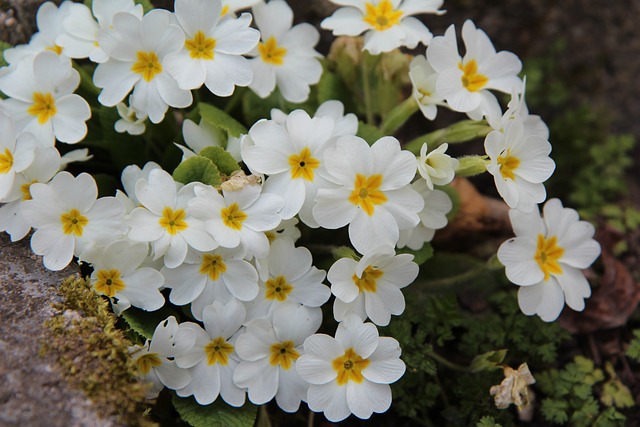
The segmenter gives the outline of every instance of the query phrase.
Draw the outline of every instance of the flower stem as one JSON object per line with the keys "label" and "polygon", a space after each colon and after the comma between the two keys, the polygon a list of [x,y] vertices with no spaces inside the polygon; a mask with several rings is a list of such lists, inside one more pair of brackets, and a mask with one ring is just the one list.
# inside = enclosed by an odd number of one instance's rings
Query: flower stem
{"label": "flower stem", "polygon": [[372,97],[370,83],[370,76],[371,68],[369,66],[369,62],[371,55],[365,52],[362,58],[361,63],[362,64],[361,69],[362,75],[363,93],[365,108],[366,122],[371,125],[375,125],[374,120],[373,108],[372,103]]}
{"label": "flower stem", "polygon": [[469,141],[479,137],[483,137],[493,130],[485,121],[463,120],[448,127],[431,132],[414,139],[405,145],[404,149],[408,150],[417,155],[425,141],[428,145],[431,151],[444,143],[456,143]]}
{"label": "flower stem", "polygon": [[307,427],[312,427],[314,426],[314,422],[315,412],[309,410],[309,413],[307,421]]}
{"label": "flower stem", "polygon": [[419,109],[418,105],[413,96],[411,96],[392,109],[383,122],[380,129],[384,135],[392,135]]}
{"label": "flower stem", "polygon": [[448,360],[443,357],[432,351],[427,353],[427,356],[430,357],[440,364],[450,369],[462,372],[468,372],[470,368],[455,363]]}

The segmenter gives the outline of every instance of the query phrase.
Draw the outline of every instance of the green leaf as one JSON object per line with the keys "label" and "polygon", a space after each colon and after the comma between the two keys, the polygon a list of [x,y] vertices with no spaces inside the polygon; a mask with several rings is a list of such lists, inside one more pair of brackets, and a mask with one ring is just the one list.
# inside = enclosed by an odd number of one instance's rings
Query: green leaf
{"label": "green leaf", "polygon": [[233,172],[241,169],[239,165],[231,155],[231,154],[221,147],[217,146],[210,146],[206,147],[200,151],[199,155],[207,158],[211,160],[221,173],[228,176]]}
{"label": "green leaf", "polygon": [[633,330],[634,337],[631,341],[625,353],[627,357],[629,357],[635,360],[640,362],[640,329]]}
{"label": "green leaf", "polygon": [[384,136],[380,130],[376,127],[372,125],[359,121],[358,126],[357,136],[358,136],[364,139],[371,145]]}
{"label": "green leaf", "polygon": [[428,260],[434,255],[434,250],[430,243],[426,242],[419,250],[413,250],[406,247],[404,248],[399,248],[397,251],[398,254],[405,253],[410,254],[414,256],[413,262],[419,265],[421,265]]}
{"label": "green leaf", "polygon": [[4,56],[4,51],[13,47],[8,42],[0,41],[0,66],[6,66],[9,64],[5,61]]}
{"label": "green leaf", "polygon": [[544,399],[542,403],[541,410],[544,417],[547,420],[557,424],[561,424],[567,422],[569,418],[567,413],[568,409],[568,405],[566,401],[562,400],[557,401],[550,399]]}
{"label": "green leaf", "polygon": [[202,119],[212,125],[220,128],[226,131],[230,136],[239,137],[240,135],[248,133],[247,129],[239,122],[231,116],[222,110],[210,104],[200,102],[198,106]]}
{"label": "green leaf", "polygon": [[474,358],[470,365],[471,372],[489,371],[502,368],[498,365],[502,363],[507,353],[507,349],[502,349],[500,350],[490,351],[479,355]]}
{"label": "green leaf", "polygon": [[221,183],[221,177],[220,172],[214,163],[209,158],[198,155],[187,159],[177,166],[173,173],[173,178],[177,181],[186,184],[193,182],[199,182],[214,186],[219,186]]}
{"label": "green leaf", "polygon": [[219,399],[212,404],[204,406],[197,403],[193,397],[183,398],[179,397],[174,393],[172,397],[173,404],[182,419],[194,427],[253,427],[256,418],[257,410],[257,406],[247,403],[243,406],[239,408],[232,407],[223,402]]}
{"label": "green leaf", "polygon": [[325,71],[322,75],[321,79],[318,84],[318,102],[322,103],[329,100],[341,100],[344,104],[344,97],[348,92],[342,80],[334,73],[327,71]]}
{"label": "green leaf", "polygon": [[476,426],[477,427],[502,427],[502,425],[498,423],[496,423],[493,417],[489,416],[483,416],[479,421]]}
{"label": "green leaf", "polygon": [[125,320],[129,327],[141,336],[147,339],[151,339],[158,324],[171,316],[175,316],[176,314],[173,310],[165,306],[165,307],[153,312],[148,312],[134,307],[130,307],[122,313],[121,317]]}

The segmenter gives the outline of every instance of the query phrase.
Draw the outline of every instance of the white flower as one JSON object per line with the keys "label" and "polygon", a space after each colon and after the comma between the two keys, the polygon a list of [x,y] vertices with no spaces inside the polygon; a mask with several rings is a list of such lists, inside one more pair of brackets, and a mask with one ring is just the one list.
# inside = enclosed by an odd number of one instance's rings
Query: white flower
{"label": "white flower", "polygon": [[250,8],[260,2],[262,0],[222,0],[222,8],[220,12],[220,17],[230,16],[234,17],[236,12],[239,10]]}
{"label": "white flower", "polygon": [[112,27],[114,15],[121,12],[129,13],[141,19],[143,15],[143,9],[141,4],[135,4],[133,0],[92,0],[91,10],[83,4],[64,2],[70,4],[69,11],[62,21],[63,32],[56,37],[56,43],[63,48],[64,54],[72,58],[89,58],[92,62],[101,63],[107,61],[109,57],[101,48],[98,41],[98,32],[102,29],[106,29]]}
{"label": "white flower", "polygon": [[10,117],[5,114],[0,112],[0,201],[4,202],[8,201],[7,197],[13,188],[16,174],[23,171],[33,163],[37,146],[33,135],[26,133],[17,136],[14,125]]}
{"label": "white flower", "polygon": [[308,384],[300,377],[295,368],[295,363],[302,353],[302,342],[319,328],[322,320],[321,311],[294,304],[284,304],[277,309],[273,316],[273,324],[265,319],[257,319],[250,322],[244,334],[239,337],[236,343],[236,349],[242,361],[235,370],[233,378],[237,386],[247,388],[249,400],[255,404],[265,404],[275,397],[278,406],[286,412],[294,412],[298,410],[301,401],[305,401]]}
{"label": "white flower", "polygon": [[498,251],[498,259],[505,265],[507,278],[520,287],[518,294],[518,300],[521,310],[528,315],[538,314],[546,322],[556,320],[566,303],[571,308],[577,311],[583,311],[585,304],[583,300],[591,295],[591,290],[588,282],[580,270],[589,267],[600,254],[600,245],[592,238],[595,231],[593,226],[588,222],[579,220],[578,214],[575,210],[563,207],[559,199],[551,199],[544,205],[544,219],[537,209],[527,213],[512,209],[509,214],[516,237],[508,240],[501,245]]}
{"label": "white flower", "polygon": [[219,248],[212,252],[200,252],[189,254],[184,263],[174,269],[163,268],[162,272],[166,280],[166,287],[171,288],[170,300],[175,305],[185,305],[191,303],[202,296],[207,288],[212,292],[205,292],[213,298],[208,303],[218,300],[224,301],[229,300],[231,296],[242,301],[251,301],[258,295],[258,275],[256,270],[250,263],[243,259],[241,251]]}
{"label": "white flower", "polygon": [[[23,202],[32,199],[30,189],[31,185],[38,182],[43,183],[48,183],[60,169],[61,165],[61,160],[59,152],[53,147],[35,148],[33,162],[25,169],[16,175],[13,184],[12,188],[4,198],[5,203],[0,209],[0,231],[6,231],[11,237],[12,242],[20,240],[28,234],[31,228],[23,216],[21,212]],[[8,131],[5,128],[3,135],[7,135]],[[28,135],[23,133],[21,137]]]}
{"label": "white flower", "polygon": [[94,84],[102,90],[98,99],[104,106],[114,106],[123,100],[133,89],[130,104],[139,115],[147,114],[152,123],[158,123],[162,121],[169,106],[180,108],[188,107],[192,102],[191,91],[180,89],[175,79],[168,73],[163,65],[163,61],[166,56],[181,49],[184,44],[184,33],[175,23],[175,17],[167,10],[155,9],[148,13],[141,19],[131,13],[117,13],[113,18],[112,28],[101,29],[98,34],[98,43],[109,56],[109,60],[98,65],[93,76]]}
{"label": "white flower", "polygon": [[92,264],[93,270],[91,277],[91,281],[94,288],[99,294],[107,296],[111,301],[115,314],[119,315],[132,305],[147,311],[155,311],[162,307],[166,301],[159,290],[164,285],[164,277],[158,270],[141,266],[147,257],[148,253],[148,246],[140,243],[132,243],[127,240],[120,240],[112,243],[104,248],[98,247],[90,249],[83,254],[82,258]]}
{"label": "white flower", "polygon": [[24,201],[22,205],[22,214],[29,225],[37,229],[31,239],[31,249],[38,255],[43,255],[45,268],[56,271],[64,268],[70,263],[74,255],[80,255],[85,246],[90,243],[106,244],[117,239],[126,232],[126,226],[123,221],[124,207],[113,197],[104,197],[97,199],[97,186],[91,175],[84,173],[74,178],[69,172],[59,172],[48,184],[35,183],[30,186],[29,191],[32,199]]}
{"label": "white flower", "polygon": [[534,115],[530,115],[526,103],[525,99],[526,77],[523,81],[523,88],[520,94],[516,91],[512,91],[511,98],[506,112],[500,116],[491,117],[487,117],[488,124],[496,130],[504,132],[510,121],[518,119],[523,122],[525,135],[534,135],[549,140],[549,129],[540,116]]}
{"label": "white flower", "polygon": [[304,353],[297,361],[296,368],[302,378],[311,383],[307,395],[307,402],[311,411],[324,412],[325,417],[332,422],[338,422],[348,417],[352,413],[361,419],[367,419],[374,413],[382,413],[389,409],[391,402],[391,390],[388,384],[395,382],[404,374],[406,367],[400,358],[401,350],[397,341],[389,337],[379,337],[376,327],[370,323],[364,323],[357,315],[351,315],[339,324],[334,338],[323,334],[315,334],[304,341]]}
{"label": "white flower", "polygon": [[245,308],[240,302],[233,300],[224,305],[219,302],[215,302],[204,309],[203,317],[204,331],[199,325],[189,322],[180,324],[181,328],[190,328],[196,336],[196,342],[191,350],[176,357],[176,364],[182,368],[189,368],[191,379],[190,383],[184,387],[177,390],[177,394],[182,397],[193,395],[199,404],[206,405],[213,403],[219,394],[225,402],[233,406],[242,406],[245,401],[245,391],[233,383],[233,373],[239,362],[234,344],[241,333],[240,329],[245,319]]}
{"label": "white flower", "polygon": [[181,369],[176,365],[175,358],[187,352],[194,346],[196,339],[195,333],[190,328],[181,328],[175,318],[171,316],[158,324],[155,330],[151,340],[147,340],[144,346],[132,346],[129,350],[140,373],[145,381],[154,384],[147,397],[153,398],[162,390],[163,386],[176,390],[186,387],[191,380],[189,372],[185,369]]}
{"label": "white flower", "polygon": [[[358,119],[356,115],[352,113],[345,114],[344,110],[344,106],[342,102],[337,100],[328,100],[319,105],[314,115],[314,118],[325,117],[332,119],[334,123],[331,139],[335,142],[340,136],[349,135],[356,135],[358,128]],[[278,109],[271,109],[271,119],[279,125],[285,125],[288,114]]]}
{"label": "white flower", "polygon": [[77,71],[72,68],[69,60],[62,58],[49,50],[20,62],[14,71],[0,77],[0,90],[10,97],[2,103],[2,109],[11,114],[16,124],[17,132],[31,132],[40,144],[54,145],[55,138],[62,142],[73,144],[83,139],[87,132],[86,122],[91,116],[90,107],[84,99],[73,93],[80,83],[80,77]]}
{"label": "white flower", "polygon": [[365,253],[381,245],[395,246],[399,237],[399,230],[415,227],[419,221],[418,212],[422,210],[424,201],[409,185],[415,175],[416,167],[416,157],[407,151],[401,151],[399,141],[392,137],[384,137],[374,143],[371,147],[361,138],[353,136],[344,136],[338,139],[335,147],[330,147],[325,151],[324,162],[328,179],[336,184],[338,188],[319,190],[313,210],[314,217],[320,226],[330,229],[336,229],[349,224],[349,235],[351,242],[358,252]]}
{"label": "white flower", "polygon": [[[124,168],[121,175],[121,181],[126,194],[133,202],[136,207],[140,207],[140,202],[136,196],[136,185],[139,179],[143,179],[148,180],[150,172],[155,169],[161,169],[160,165],[154,162],[147,162],[141,170],[135,163]],[[182,185],[178,183],[175,183],[176,189]]]}
{"label": "white flower", "polygon": [[187,205],[188,201],[194,197],[194,190],[195,183],[185,186],[175,182],[167,172],[161,169],[151,169],[148,179],[139,178],[135,186],[135,195],[141,206],[135,209],[130,213],[127,221],[131,228],[128,235],[131,240],[141,242],[150,242],[153,248],[154,260],[164,255],[164,264],[169,268],[175,268],[184,262],[189,247],[202,251],[209,251],[214,249],[218,246],[214,239],[205,232],[202,222],[194,217]]}
{"label": "white flower", "polygon": [[39,6],[36,16],[36,20],[38,31],[31,38],[28,45],[21,45],[14,48],[7,49],[3,53],[5,60],[10,64],[16,64],[25,59],[29,62],[30,58],[44,51],[50,51],[58,55],[62,56],[68,60],[67,54],[61,46],[57,44],[57,37],[64,32],[63,25],[63,21],[70,12],[74,3],[65,1],[59,7],[54,3],[49,1]]}
{"label": "white flower", "polygon": [[139,113],[131,106],[128,107],[124,102],[120,102],[116,106],[117,111],[121,118],[115,122],[114,127],[118,133],[127,133],[131,135],[140,135],[144,133],[146,128],[145,123],[148,116],[143,113]]}
{"label": "white flower", "polygon": [[[199,153],[205,148],[211,146],[215,146],[224,147],[224,144],[220,137],[220,130],[207,122],[206,120],[202,120],[197,124],[191,120],[187,119],[183,122],[182,132],[187,148],[177,143],[176,145],[183,153],[182,161]],[[240,153],[240,139],[229,135],[226,145],[226,149],[238,163],[242,160]]]}
{"label": "white flower", "polygon": [[198,185],[195,189],[196,197],[188,204],[194,214],[204,222],[205,229],[222,247],[231,248],[241,247],[243,256],[249,259],[253,256],[260,258],[265,257],[269,251],[269,241],[264,233],[274,228],[281,222],[278,213],[284,203],[278,195],[261,193],[261,185],[247,185],[238,191],[224,191],[221,196],[214,187]]}
{"label": "white flower", "polygon": [[439,96],[436,91],[436,83],[438,75],[423,55],[418,55],[413,58],[410,64],[409,76],[412,83],[412,94],[420,109],[424,116],[430,120],[434,120],[437,114],[437,106],[446,106],[444,99]]}
{"label": "white flower", "polygon": [[405,308],[405,299],[400,289],[412,283],[418,275],[419,268],[413,261],[413,255],[407,254],[396,255],[392,246],[382,246],[366,254],[358,261],[348,258],[341,258],[333,264],[328,273],[328,279],[331,284],[331,291],[336,297],[333,308],[334,316],[337,321],[342,321],[351,314],[355,314],[364,320],[368,317],[377,325],[384,326],[388,325],[391,315],[401,315]]}
{"label": "white flower", "polygon": [[201,87],[203,83],[215,95],[225,97],[233,94],[235,86],[248,86],[252,79],[252,69],[247,59],[242,56],[256,47],[260,37],[259,32],[251,27],[251,15],[246,13],[239,18],[229,17],[219,19],[222,8],[220,0],[175,0],[175,14],[186,36],[184,46],[180,51],[169,54],[162,63],[177,81],[181,89],[195,89]]}
{"label": "white flower", "polygon": [[463,112],[471,112],[484,105],[484,109],[489,109],[488,105],[496,104],[495,96],[488,92],[489,89],[510,93],[514,90],[521,91],[522,82],[517,75],[523,66],[517,56],[510,52],[503,51],[496,53],[494,46],[484,31],[477,29],[472,21],[468,20],[463,24],[462,35],[466,50],[464,57],[459,56],[454,25],[447,29],[444,36],[436,37],[430,43],[426,53],[429,63],[438,74],[436,85],[437,95],[445,99],[453,110]]}
{"label": "white flower", "polygon": [[453,206],[452,200],[445,191],[437,190],[430,190],[424,180],[417,180],[411,186],[424,198],[424,207],[422,211],[418,213],[421,222],[414,228],[400,231],[400,237],[396,246],[401,248],[406,246],[413,250],[419,250],[423,247],[424,243],[432,240],[436,230],[444,228],[448,222],[446,215],[452,210]]}
{"label": "white flower", "polygon": [[264,192],[278,194],[284,199],[285,204],[280,213],[283,219],[289,219],[299,213],[302,221],[313,228],[318,226],[311,212],[318,188],[328,186],[328,182],[322,177],[324,171],[323,155],[331,140],[334,126],[333,120],[327,117],[311,117],[303,110],[295,110],[288,115],[284,123],[280,124],[273,121],[263,120],[256,123],[248,132],[254,145],[245,144],[242,151],[242,157],[246,165],[255,173],[265,174],[269,175],[264,184]]}
{"label": "white flower", "polygon": [[256,24],[261,33],[261,42],[251,55],[256,57],[251,60],[253,72],[253,80],[249,86],[258,96],[264,98],[270,95],[277,85],[284,99],[288,101],[298,103],[303,102],[309,97],[310,85],[318,83],[322,73],[322,67],[318,58],[320,54],[313,49],[319,40],[319,33],[311,24],[303,23],[292,27],[293,19],[293,12],[286,2],[282,0],[273,0],[268,3],[260,2],[252,9]]}
{"label": "white flower", "polygon": [[404,46],[413,49],[420,43],[427,45],[433,36],[425,25],[412,15],[427,13],[444,14],[438,9],[443,5],[443,0],[425,0],[421,1],[407,0],[330,0],[334,3],[348,7],[340,8],[330,17],[324,19],[321,24],[321,28],[332,30],[334,35],[356,36],[364,32],[364,49],[375,55]]}
{"label": "white flower", "polygon": [[487,171],[493,175],[497,190],[509,207],[529,212],[535,208],[536,204],[544,201],[546,197],[546,191],[543,183],[551,176],[555,168],[555,163],[549,156],[551,149],[550,143],[545,139],[537,135],[528,135],[524,133],[524,126],[521,118],[515,118],[508,123],[504,133],[493,131],[485,137],[485,150],[490,159],[487,165]]}
{"label": "white flower", "polygon": [[452,181],[455,175],[455,171],[459,165],[459,161],[445,153],[448,148],[448,144],[444,143],[432,151],[427,154],[427,143],[423,143],[420,152],[420,157],[418,161],[418,171],[420,175],[425,180],[427,185],[430,190],[434,190],[434,184],[440,186],[448,184]]}
{"label": "white flower", "polygon": [[249,314],[251,318],[259,318],[270,317],[275,309],[280,305],[293,302],[310,307],[321,307],[329,298],[331,293],[328,287],[324,285],[325,271],[318,269],[312,265],[312,256],[309,250],[303,247],[295,247],[292,240],[281,238],[272,243],[266,262],[268,266],[268,278],[260,283],[260,293],[254,302],[249,305]]}

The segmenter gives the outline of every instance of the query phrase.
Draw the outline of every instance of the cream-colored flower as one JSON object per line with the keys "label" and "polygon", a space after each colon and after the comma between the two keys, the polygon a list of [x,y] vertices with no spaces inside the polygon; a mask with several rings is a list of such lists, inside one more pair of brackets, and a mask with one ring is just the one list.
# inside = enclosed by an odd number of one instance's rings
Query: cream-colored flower
{"label": "cream-colored flower", "polygon": [[493,395],[497,409],[505,409],[512,403],[519,407],[526,406],[529,402],[529,385],[533,384],[536,382],[526,363],[522,363],[516,370],[508,366],[503,367],[505,378],[499,385],[492,386],[490,390],[491,397]]}

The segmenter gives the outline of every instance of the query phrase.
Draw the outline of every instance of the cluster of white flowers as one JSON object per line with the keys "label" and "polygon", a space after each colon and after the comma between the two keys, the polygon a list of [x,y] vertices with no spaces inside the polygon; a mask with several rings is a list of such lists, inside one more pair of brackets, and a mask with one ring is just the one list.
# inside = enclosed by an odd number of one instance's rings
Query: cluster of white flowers
{"label": "cluster of white flowers", "polygon": [[[385,326],[406,308],[402,289],[414,281],[420,271],[411,254],[396,254],[396,248],[420,249],[445,225],[453,204],[447,193],[435,187],[450,184],[461,162],[446,154],[447,143],[429,152],[426,143],[417,158],[390,135],[369,144],[357,135],[358,119],[337,100],[320,104],[313,117],[301,109],[287,113],[277,110],[252,125],[247,134],[221,142],[219,129],[205,121],[183,120],[183,162],[212,147],[221,147],[253,175],[232,174],[218,187],[199,182],[181,183],[155,163],[124,168],[121,188],[114,197],[99,197],[95,178],[84,172],[75,177],[64,169],[69,162],[89,160],[88,150],[74,150],[61,157],[55,143],[77,144],[85,138],[92,108],[75,92],[82,80],[74,59],[87,59],[96,64],[92,82],[99,90],[98,103],[118,110],[115,131],[137,135],[145,133],[147,119],[154,124],[163,121],[170,108],[187,108],[193,104],[192,90],[205,86],[214,96],[227,97],[238,87],[247,87],[263,98],[278,88],[285,101],[304,102],[322,74],[317,30],[309,24],[293,25],[293,12],[284,0],[175,0],[175,12],[154,9],[146,13],[132,0],[93,0],[91,9],[80,3],[44,4],[38,12],[38,31],[29,44],[4,51],[8,65],[0,70],[0,149],[0,229],[20,241],[34,228],[30,246],[50,270],[63,270],[75,257],[92,265],[91,281],[96,292],[109,298],[117,315],[131,307],[154,312],[169,303],[188,307],[193,322],[170,317],[159,324],[149,342],[131,349],[141,373],[154,385],[150,397],[167,387],[206,406],[220,397],[231,406],[274,401],[285,411],[296,412],[302,401],[334,422],[353,414],[363,419],[387,410],[391,402],[390,385],[405,373],[397,340],[379,336],[376,325]],[[487,170],[494,176],[498,190],[512,210],[511,217],[517,237],[506,242],[497,253],[510,280],[522,287],[518,297],[523,312],[554,320],[565,303],[580,311],[591,289],[579,270],[591,264],[599,252],[592,227],[555,199],[546,204],[544,222],[535,207],[547,197],[543,183],[554,170],[546,126],[525,107],[519,59],[509,52],[496,52],[486,35],[469,21],[464,24],[465,57],[459,55],[453,26],[437,38],[412,14],[440,12],[441,1],[383,0],[333,1],[343,7],[321,24],[339,36],[365,33],[364,49],[376,54],[404,46],[428,45],[425,57],[415,57],[410,72],[416,101],[427,118],[434,118],[440,105],[468,114],[472,120],[486,120],[494,130],[486,136]],[[311,251],[295,244],[299,236],[298,221],[310,228],[339,229],[348,226],[348,239],[359,255],[337,259],[327,272],[314,267]],[[322,322],[322,306],[333,296],[333,314],[338,324],[335,338],[316,333]],[[489,88],[512,94],[512,101],[504,115]],[[235,12],[253,6],[252,14]]]}

